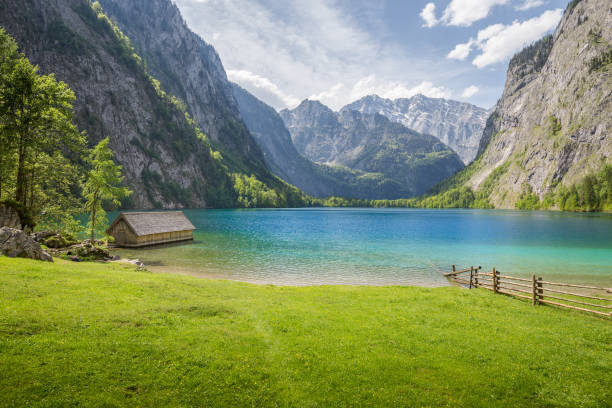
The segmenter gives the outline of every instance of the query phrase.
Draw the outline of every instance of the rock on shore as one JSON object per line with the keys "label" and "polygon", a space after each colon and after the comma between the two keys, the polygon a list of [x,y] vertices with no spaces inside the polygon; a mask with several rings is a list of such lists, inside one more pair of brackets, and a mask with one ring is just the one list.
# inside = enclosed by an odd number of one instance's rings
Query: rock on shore
{"label": "rock on shore", "polygon": [[21,230],[7,227],[2,227],[0,230],[0,253],[10,257],[32,258],[31,259],[53,262],[51,255],[50,255],[42,249],[39,243],[35,241],[32,237]]}

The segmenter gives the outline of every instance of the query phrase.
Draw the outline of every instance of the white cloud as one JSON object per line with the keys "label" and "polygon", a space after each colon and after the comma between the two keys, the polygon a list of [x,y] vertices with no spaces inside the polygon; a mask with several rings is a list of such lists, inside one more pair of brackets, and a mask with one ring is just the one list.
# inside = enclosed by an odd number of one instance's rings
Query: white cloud
{"label": "white cloud", "polygon": [[476,85],[472,85],[468,87],[462,92],[461,97],[465,98],[469,98],[475,95],[479,92],[479,87],[475,86]]}
{"label": "white cloud", "polygon": [[477,39],[480,43],[491,38],[492,37],[498,34],[506,28],[507,27],[503,24],[493,24],[479,31],[477,35]]}
{"label": "white cloud", "polygon": [[435,86],[431,81],[423,81],[414,86],[410,86],[394,81],[388,81],[379,79],[376,75],[372,74],[360,79],[350,86],[339,83],[321,93],[310,95],[307,99],[314,100],[318,100],[331,107],[337,109],[348,103],[369,95],[375,94],[381,97],[390,99],[407,98],[420,94],[435,98],[450,98],[453,94],[448,88],[440,86]]}
{"label": "white cloud", "polygon": [[492,8],[498,5],[502,5],[506,4],[511,0],[452,0],[450,4],[446,7],[442,16],[441,20],[445,25],[469,27],[476,21],[486,18],[489,14]]}
{"label": "white cloud", "polygon": [[503,61],[515,54],[527,45],[539,39],[545,34],[555,28],[562,17],[563,11],[559,9],[545,11],[541,16],[521,22],[515,21],[510,25],[496,24],[489,26],[484,29],[479,31],[476,40],[472,38],[467,42],[456,45],[454,49],[447,55],[447,58],[465,60],[469,55],[472,49],[476,48],[480,50],[480,54],[475,57],[472,64],[480,68]]}
{"label": "white cloud", "polygon": [[523,22],[516,21],[510,25],[496,32],[496,34],[490,36],[479,45],[482,51],[473,61],[474,66],[481,68],[494,63],[501,62],[515,54],[527,45],[539,39],[546,33],[550,31],[556,27],[561,18],[563,13],[563,9],[547,10],[542,15]]}
{"label": "white cloud", "polygon": [[465,60],[468,56],[471,51],[472,45],[476,42],[472,39],[466,43],[457,44],[453,50],[447,55],[447,58],[452,59]]}
{"label": "white cloud", "polygon": [[411,89],[425,81],[435,85],[425,91],[434,93],[440,83],[464,71],[466,67],[458,67],[454,64],[440,62],[438,56],[418,54],[399,43],[389,39],[389,29],[384,20],[385,3],[368,0],[287,0],[280,2],[261,0],[220,0],[201,2],[197,0],[175,0],[191,29],[213,44],[232,80],[238,82],[260,99],[278,109],[291,106],[295,100],[319,95],[332,109],[338,109],[351,102],[355,84],[374,73],[377,83],[372,89],[388,92],[397,84],[403,84],[404,89]]}
{"label": "white cloud", "polygon": [[428,3],[423,9],[420,14],[420,16],[423,20],[424,22],[423,27],[427,27],[430,28],[438,24],[438,20],[435,16],[435,9],[436,7],[434,3]]}
{"label": "white cloud", "polygon": [[299,99],[285,93],[275,84],[267,78],[258,75],[245,70],[228,70],[227,73],[229,79],[234,82],[246,87],[255,87],[271,94],[275,96],[288,106],[294,107],[299,104],[300,100]]}
{"label": "white cloud", "polygon": [[526,0],[521,4],[515,6],[515,9],[519,11],[525,11],[530,9],[533,8],[539,7],[545,4],[545,0]]}

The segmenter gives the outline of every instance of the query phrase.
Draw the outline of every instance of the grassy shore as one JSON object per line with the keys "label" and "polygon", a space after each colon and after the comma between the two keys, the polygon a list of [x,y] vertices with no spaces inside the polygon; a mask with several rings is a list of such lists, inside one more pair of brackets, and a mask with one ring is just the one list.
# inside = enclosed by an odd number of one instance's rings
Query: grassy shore
{"label": "grassy shore", "polygon": [[320,407],[335,406],[534,406],[607,407],[612,400],[612,322],[590,316],[550,307],[533,307],[528,303],[483,291],[452,288],[378,287],[274,287],[136,271],[129,266],[58,261],[53,264],[0,257],[0,406],[273,406]]}

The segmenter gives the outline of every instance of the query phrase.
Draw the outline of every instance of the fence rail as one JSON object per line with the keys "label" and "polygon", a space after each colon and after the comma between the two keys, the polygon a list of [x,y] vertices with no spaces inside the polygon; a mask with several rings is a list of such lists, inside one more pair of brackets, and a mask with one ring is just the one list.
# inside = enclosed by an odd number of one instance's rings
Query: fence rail
{"label": "fence rail", "polygon": [[612,292],[612,288],[606,288],[584,285],[545,281],[540,277],[532,275],[531,279],[527,278],[502,275],[495,267],[489,272],[484,272],[481,266],[467,268],[459,270],[452,264],[452,271],[444,274],[449,280],[465,285],[471,288],[481,288],[498,293],[529,300],[535,305],[543,304],[550,305],[596,314],[600,316],[612,317]]}

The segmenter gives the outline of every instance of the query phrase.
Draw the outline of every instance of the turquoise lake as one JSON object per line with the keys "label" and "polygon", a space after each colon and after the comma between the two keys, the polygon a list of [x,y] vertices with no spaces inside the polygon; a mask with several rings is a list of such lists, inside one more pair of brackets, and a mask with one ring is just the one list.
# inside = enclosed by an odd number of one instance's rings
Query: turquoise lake
{"label": "turquoise lake", "polygon": [[506,274],[541,276],[562,281],[592,283],[612,288],[612,215],[489,210],[359,209],[318,209],[199,210],[184,210],[187,216],[197,228],[194,241],[190,243],[139,249],[123,249],[115,251],[124,257],[141,259],[153,272],[168,271],[206,277],[284,285],[352,284],[361,285],[409,285],[438,286],[449,285],[440,272],[450,270],[452,263],[459,268],[481,265],[485,269],[495,267]]}

